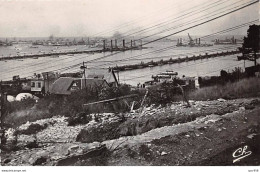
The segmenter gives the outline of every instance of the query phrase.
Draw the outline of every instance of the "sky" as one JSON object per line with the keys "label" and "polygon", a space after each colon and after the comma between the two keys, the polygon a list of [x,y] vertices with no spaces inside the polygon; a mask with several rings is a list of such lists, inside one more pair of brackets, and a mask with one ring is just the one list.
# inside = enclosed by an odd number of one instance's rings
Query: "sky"
{"label": "sky", "polygon": [[[254,0],[72,0],[0,0],[0,37],[47,37],[51,35],[59,37],[71,37],[102,36],[111,36],[117,31],[125,35],[131,34],[133,36],[148,35],[155,34],[166,29],[170,31],[156,35],[161,36],[176,32],[193,25],[186,24],[192,21],[196,23],[196,19],[200,17],[208,17],[221,11],[234,6],[253,1]],[[259,3],[234,13],[198,27],[179,33],[185,35],[188,31],[194,35],[203,35],[208,34],[251,21],[259,18]],[[244,35],[248,27],[231,32],[231,34]],[[140,31],[152,26],[152,30],[141,32]],[[163,21],[166,25],[158,27]],[[219,6],[215,6],[211,3],[215,2]],[[207,6],[210,9],[206,10]]]}

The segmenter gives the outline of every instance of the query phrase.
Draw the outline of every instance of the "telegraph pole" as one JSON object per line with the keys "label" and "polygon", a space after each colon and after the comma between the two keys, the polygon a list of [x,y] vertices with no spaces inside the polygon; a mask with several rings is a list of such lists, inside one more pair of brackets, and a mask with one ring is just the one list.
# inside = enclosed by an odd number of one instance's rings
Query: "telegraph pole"
{"label": "telegraph pole", "polygon": [[85,64],[83,60],[83,66],[79,67],[82,69],[83,69],[84,75],[84,81],[86,93],[86,100],[87,98],[87,90],[86,79],[86,75],[85,71],[87,67],[86,68]]}

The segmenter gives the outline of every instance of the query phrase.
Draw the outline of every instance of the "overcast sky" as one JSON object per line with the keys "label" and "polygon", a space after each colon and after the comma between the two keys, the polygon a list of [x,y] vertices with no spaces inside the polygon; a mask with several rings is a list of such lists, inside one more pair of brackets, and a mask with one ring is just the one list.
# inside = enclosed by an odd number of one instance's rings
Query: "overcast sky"
{"label": "overcast sky", "polygon": [[[131,0],[75,0],[71,1],[61,0],[52,1],[48,0],[34,1],[5,0],[0,2],[0,37],[46,37],[52,34],[55,36],[100,36],[98,35],[108,36],[113,35],[116,30],[125,34],[147,28],[162,22],[173,21],[177,16],[185,15],[180,19],[175,19],[175,21],[166,26],[154,29],[149,32],[145,32],[141,35],[147,35],[158,32],[164,29],[178,26],[190,21],[194,21],[199,17],[208,16],[229,7],[239,5],[243,3],[250,2],[250,0],[224,0],[220,1],[216,0]],[[191,30],[187,31],[181,34],[189,32],[195,35],[200,35],[209,34],[259,18],[259,3],[246,8],[217,20]],[[247,27],[231,32],[231,34],[246,34]],[[215,2],[221,4],[204,11],[202,9]],[[171,33],[186,26],[179,27],[166,33]],[[190,15],[184,14],[197,9],[198,10]]]}

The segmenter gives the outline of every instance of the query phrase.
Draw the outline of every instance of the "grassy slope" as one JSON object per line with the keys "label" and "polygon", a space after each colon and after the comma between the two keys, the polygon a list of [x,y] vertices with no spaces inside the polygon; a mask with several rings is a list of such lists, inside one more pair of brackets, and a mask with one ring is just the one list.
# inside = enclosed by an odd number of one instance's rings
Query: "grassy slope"
{"label": "grassy slope", "polygon": [[224,86],[220,85],[209,87],[202,88],[188,94],[188,98],[194,100],[208,100],[208,99],[212,100],[220,98],[232,99],[239,98],[243,98],[259,96],[260,90],[260,78],[254,78],[256,77],[252,78],[244,79],[234,83],[228,83]]}

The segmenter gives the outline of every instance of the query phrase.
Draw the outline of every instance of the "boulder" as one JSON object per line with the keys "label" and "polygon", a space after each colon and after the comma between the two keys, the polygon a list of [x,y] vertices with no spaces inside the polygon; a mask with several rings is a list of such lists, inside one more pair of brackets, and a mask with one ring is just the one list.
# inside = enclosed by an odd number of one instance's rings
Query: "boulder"
{"label": "boulder", "polygon": [[254,104],[246,104],[244,108],[247,110],[251,110],[255,108]]}
{"label": "boulder", "polygon": [[5,159],[4,159],[3,163],[6,163],[4,164],[11,162],[11,159],[7,158]]}
{"label": "boulder", "polygon": [[29,159],[29,163],[32,165],[41,165],[45,163],[46,161],[47,163],[48,158],[48,154],[50,154],[46,151],[42,151],[38,152],[34,154],[33,153]]}
{"label": "boulder", "polygon": [[159,120],[154,118],[155,117],[150,117],[152,118],[146,118],[132,119],[127,121],[123,123],[118,127],[119,133],[122,136],[132,136],[144,133],[151,130],[159,127]]}
{"label": "boulder", "polygon": [[222,98],[216,99],[220,102],[225,102],[226,100]]}
{"label": "boulder", "polygon": [[107,140],[118,138],[119,138],[119,133],[118,135],[117,129],[121,122],[115,121],[114,122],[104,123],[97,125],[89,127],[83,128],[77,136],[76,141],[82,142],[85,143],[100,142]]}
{"label": "boulder", "polygon": [[47,128],[48,124],[44,123],[46,124],[42,125],[35,123],[31,123],[26,129],[18,130],[17,129],[17,134],[23,134],[27,135],[36,134],[38,132],[43,130]]}
{"label": "boulder", "polygon": [[15,99],[17,101],[21,101],[28,98],[31,98],[35,100],[38,100],[39,98],[35,96],[30,93],[21,93],[17,95]]}
{"label": "boulder", "polygon": [[92,120],[92,116],[88,114],[87,114],[84,112],[80,113],[79,113],[74,116],[73,116],[69,118],[68,119],[68,126],[74,126],[80,124],[87,124]]}
{"label": "boulder", "polygon": [[[89,148],[86,150],[81,154],[73,155],[65,157],[57,161],[55,165],[58,166],[70,166],[76,164],[80,161],[82,160],[93,159],[94,162],[94,159],[102,155],[103,154],[105,154],[108,150],[105,144],[100,144],[96,145],[91,148]],[[103,157],[107,158],[107,156],[105,156]],[[100,165],[98,164],[93,164],[96,165]]]}
{"label": "boulder", "polygon": [[254,106],[260,104],[260,103],[259,99],[255,99],[251,101],[250,104]]}

